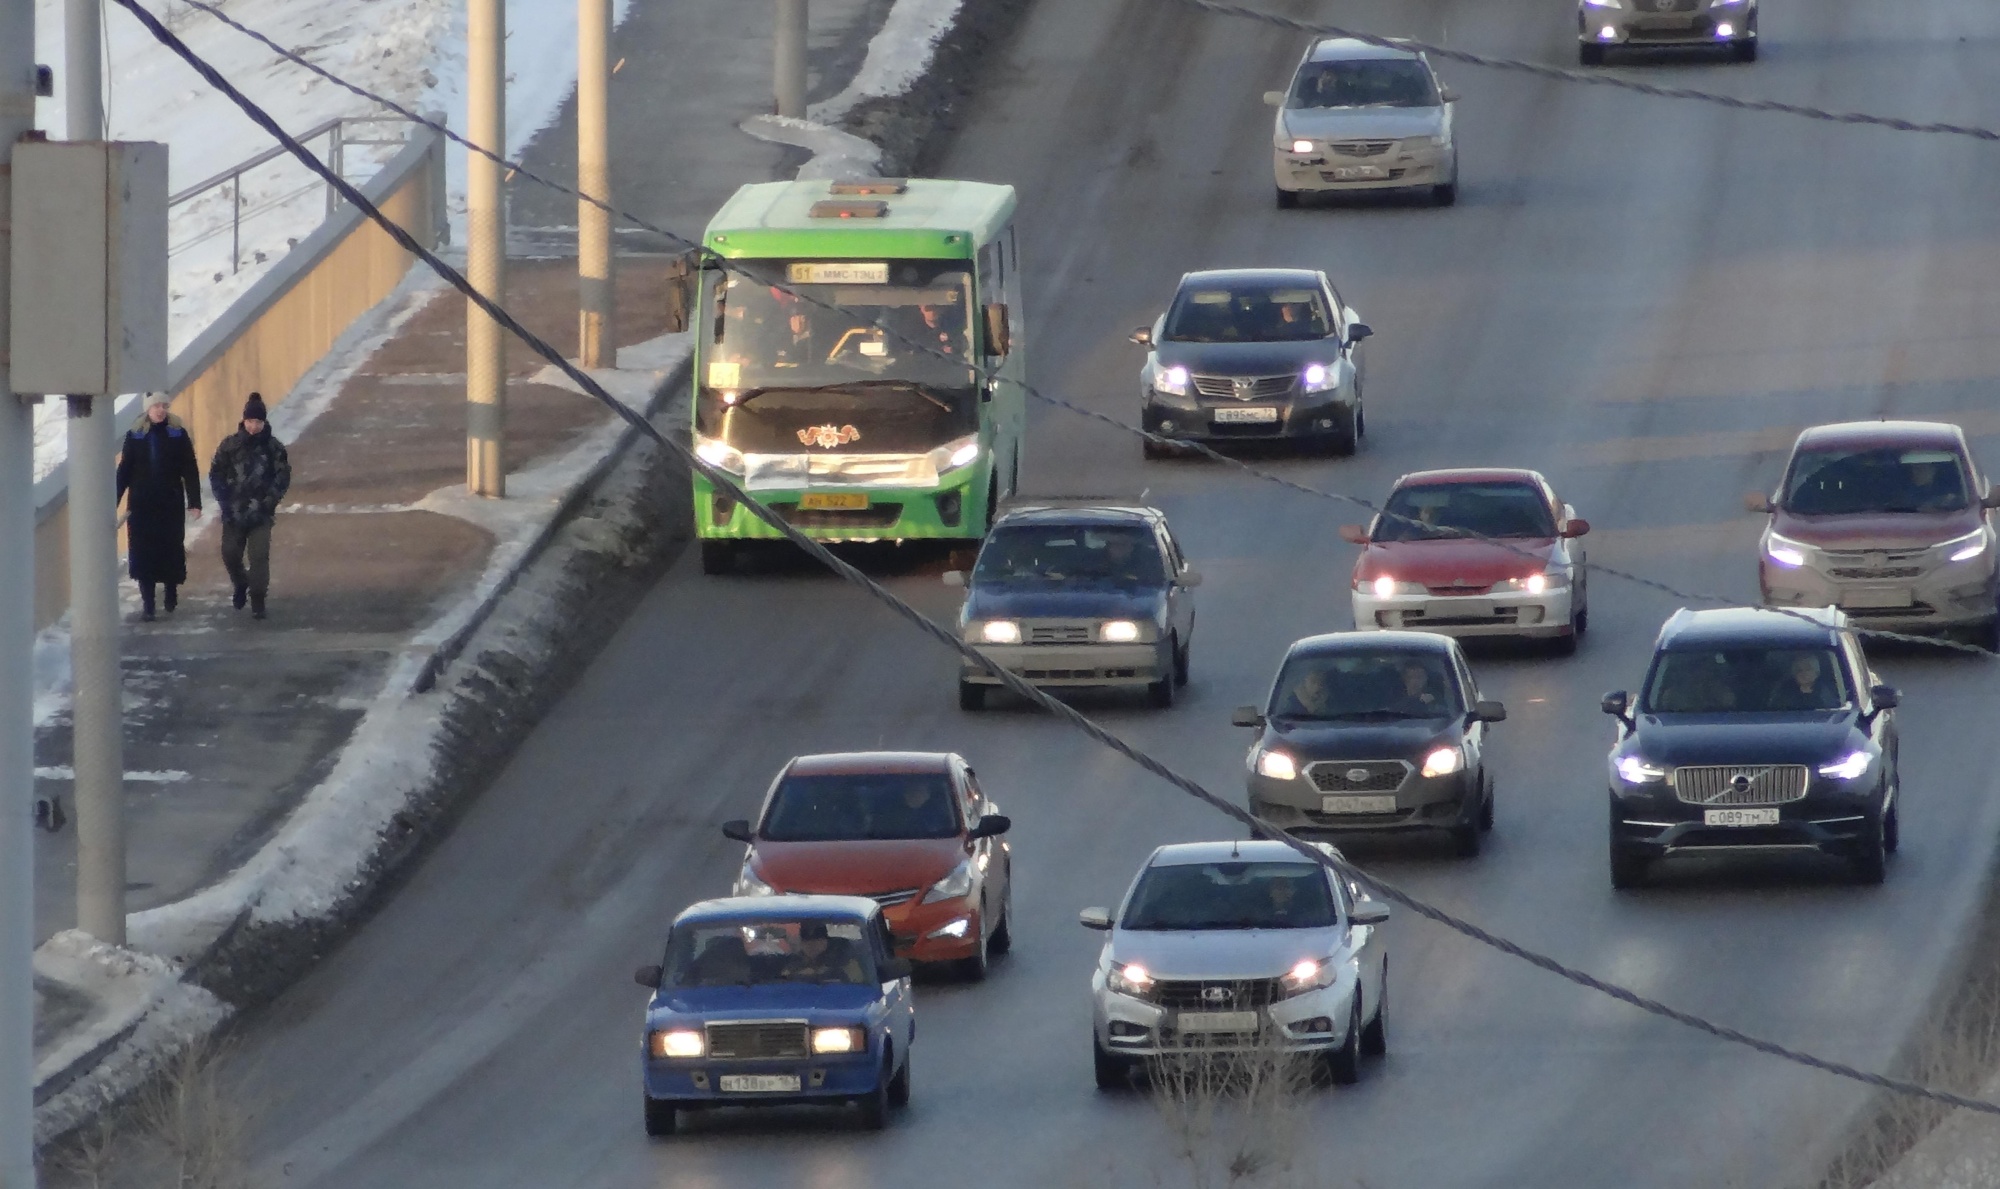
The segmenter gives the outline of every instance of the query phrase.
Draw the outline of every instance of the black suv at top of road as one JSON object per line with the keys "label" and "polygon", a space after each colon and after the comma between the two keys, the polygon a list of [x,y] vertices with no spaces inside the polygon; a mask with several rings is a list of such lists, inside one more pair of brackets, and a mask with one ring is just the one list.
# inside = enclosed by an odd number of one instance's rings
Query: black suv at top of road
{"label": "black suv at top of road", "polygon": [[1900,694],[1875,676],[1845,615],[1835,608],[1787,612],[1736,608],[1677,612],[1661,629],[1643,689],[1636,700],[1622,690],[1604,695],[1602,709],[1619,720],[1619,737],[1609,756],[1611,878],[1615,888],[1635,886],[1655,858],[1706,847],[1741,849],[1812,849],[1849,859],[1862,883],[1879,883],[1898,840],[1898,740],[1893,711]]}

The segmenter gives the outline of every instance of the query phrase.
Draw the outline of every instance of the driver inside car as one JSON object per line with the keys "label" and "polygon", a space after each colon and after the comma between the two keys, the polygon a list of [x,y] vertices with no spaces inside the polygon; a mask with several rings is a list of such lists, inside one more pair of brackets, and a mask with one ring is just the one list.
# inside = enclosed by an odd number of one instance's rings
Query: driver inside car
{"label": "driver inside car", "polygon": [[799,945],[787,961],[783,974],[785,981],[815,983],[863,983],[865,976],[860,960],[847,940],[829,937],[827,926],[823,921],[806,921],[799,925]]}

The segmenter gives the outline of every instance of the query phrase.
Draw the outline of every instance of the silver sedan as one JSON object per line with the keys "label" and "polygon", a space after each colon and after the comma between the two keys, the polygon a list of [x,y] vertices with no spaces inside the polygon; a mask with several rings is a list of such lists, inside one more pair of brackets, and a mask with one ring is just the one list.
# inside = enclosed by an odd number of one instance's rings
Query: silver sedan
{"label": "silver sedan", "polygon": [[1424,55],[1342,37],[1316,41],[1301,61],[1287,90],[1267,92],[1265,102],[1279,108],[1273,132],[1277,206],[1296,207],[1304,194],[1352,191],[1419,191],[1440,205],[1451,205],[1457,196],[1458,164],[1451,109],[1457,95],[1441,85]]}

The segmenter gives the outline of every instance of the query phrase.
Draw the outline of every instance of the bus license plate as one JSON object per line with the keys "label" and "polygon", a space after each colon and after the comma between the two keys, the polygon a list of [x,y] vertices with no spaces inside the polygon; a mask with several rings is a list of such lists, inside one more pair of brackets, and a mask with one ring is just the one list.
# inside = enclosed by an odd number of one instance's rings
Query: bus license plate
{"label": "bus license plate", "polygon": [[1779,824],[1780,819],[1779,809],[1775,808],[1720,808],[1704,810],[1704,824],[1708,826],[1739,827],[1770,826]]}
{"label": "bus license plate", "polygon": [[726,1093],[795,1093],[801,1090],[801,1078],[795,1074],[782,1075],[721,1075],[719,1088]]}
{"label": "bus license plate", "polygon": [[1278,419],[1278,409],[1270,407],[1233,407],[1213,409],[1213,420],[1217,423],[1275,423]]}
{"label": "bus license plate", "polygon": [[847,511],[864,510],[869,507],[869,496],[865,493],[807,493],[801,496],[799,507],[803,510],[830,510]]}
{"label": "bus license plate", "polygon": [[1322,796],[1322,814],[1369,814],[1392,813],[1397,809],[1396,798],[1393,794],[1364,796],[1346,795]]}

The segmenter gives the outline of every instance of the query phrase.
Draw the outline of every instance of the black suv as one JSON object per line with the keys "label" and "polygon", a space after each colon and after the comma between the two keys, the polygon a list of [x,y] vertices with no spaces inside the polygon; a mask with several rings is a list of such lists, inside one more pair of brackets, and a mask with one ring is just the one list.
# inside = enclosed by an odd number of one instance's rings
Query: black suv
{"label": "black suv", "polygon": [[1639,701],[1622,691],[1606,694],[1601,707],[1622,724],[1609,758],[1611,879],[1615,888],[1631,887],[1642,881],[1652,859],[1703,848],[1746,850],[1812,849],[1849,859],[1860,882],[1880,883],[1888,854],[1897,848],[1898,740],[1893,711],[1900,699],[1896,689],[1879,683],[1845,614],[1830,608],[1784,612],[1743,608],[1677,612],[1661,630]]}

